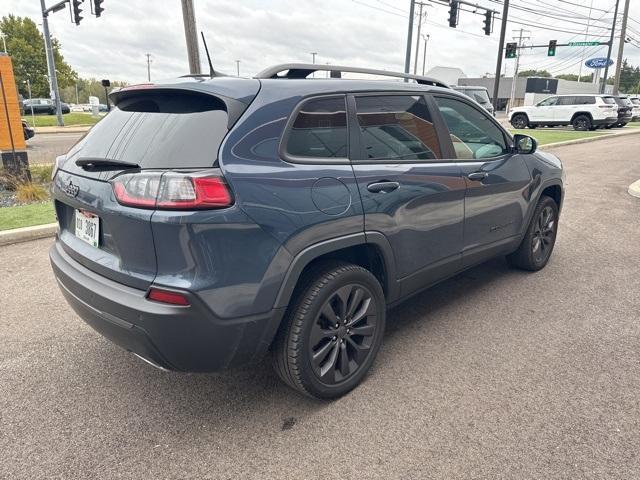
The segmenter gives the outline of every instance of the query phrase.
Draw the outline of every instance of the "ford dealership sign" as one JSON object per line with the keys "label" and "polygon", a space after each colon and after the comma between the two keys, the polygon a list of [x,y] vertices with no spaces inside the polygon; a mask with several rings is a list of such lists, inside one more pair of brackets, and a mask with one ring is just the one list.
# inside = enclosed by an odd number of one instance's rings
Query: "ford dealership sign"
{"label": "ford dealership sign", "polygon": [[606,58],[602,57],[600,57],[596,58],[588,59],[585,63],[586,66],[593,69],[598,69],[605,68],[605,67],[613,65],[614,61],[611,59]]}

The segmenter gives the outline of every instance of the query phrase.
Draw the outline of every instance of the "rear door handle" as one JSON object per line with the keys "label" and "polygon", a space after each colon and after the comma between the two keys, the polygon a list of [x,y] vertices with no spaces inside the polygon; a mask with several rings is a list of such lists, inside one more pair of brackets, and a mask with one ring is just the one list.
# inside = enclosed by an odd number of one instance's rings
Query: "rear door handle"
{"label": "rear door handle", "polygon": [[480,172],[474,172],[467,175],[467,179],[468,178],[471,180],[480,180],[485,179],[488,175],[488,173],[479,171]]}
{"label": "rear door handle", "polygon": [[399,188],[400,184],[398,182],[386,181],[381,181],[379,182],[375,182],[367,185],[368,190],[373,193],[388,193],[395,190]]}

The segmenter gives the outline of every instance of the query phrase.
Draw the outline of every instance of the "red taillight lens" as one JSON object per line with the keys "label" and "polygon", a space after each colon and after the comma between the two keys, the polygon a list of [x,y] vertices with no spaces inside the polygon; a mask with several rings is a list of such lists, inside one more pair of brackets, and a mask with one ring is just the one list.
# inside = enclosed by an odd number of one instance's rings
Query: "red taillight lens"
{"label": "red taillight lens", "polygon": [[223,178],[214,175],[171,172],[153,172],[145,173],[138,173],[121,175],[112,180],[113,189],[117,200],[120,204],[134,207],[181,210],[219,208],[230,206],[234,203],[229,189]]}
{"label": "red taillight lens", "polygon": [[154,301],[167,304],[182,306],[189,306],[190,304],[187,298],[183,294],[175,292],[160,289],[156,288],[151,288],[148,293],[147,298]]}

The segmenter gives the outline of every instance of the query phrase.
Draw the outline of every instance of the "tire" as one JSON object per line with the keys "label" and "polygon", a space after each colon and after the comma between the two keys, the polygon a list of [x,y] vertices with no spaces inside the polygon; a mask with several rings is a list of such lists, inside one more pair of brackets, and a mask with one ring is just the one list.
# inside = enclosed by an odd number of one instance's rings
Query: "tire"
{"label": "tire", "polygon": [[342,396],[357,386],[363,379],[373,363],[381,345],[385,327],[386,307],[384,294],[379,282],[368,270],[354,264],[332,261],[319,265],[307,274],[297,289],[276,339],[272,354],[274,369],[284,382],[304,395],[320,399],[333,399]]}
{"label": "tire", "polygon": [[537,127],[537,125],[531,124],[529,124],[529,128],[532,129],[536,129]]}
{"label": "tire", "polygon": [[519,129],[523,129],[529,126],[529,122],[528,117],[524,114],[516,114],[512,117],[511,122],[511,124],[514,128]]}
{"label": "tire", "polygon": [[591,129],[592,123],[590,117],[586,115],[577,115],[572,121],[572,125],[575,131],[587,131]]}
{"label": "tire", "polygon": [[619,127],[623,128],[624,127],[629,123],[627,122],[623,122],[625,123],[621,123],[620,122]]}
{"label": "tire", "polygon": [[[557,234],[558,220],[558,206],[554,200],[547,196],[543,195],[539,200],[525,235],[518,249],[507,257],[508,262],[513,266],[522,269],[532,271],[537,271],[545,267],[552,253],[554,247]],[[546,216],[551,213],[551,218]]]}

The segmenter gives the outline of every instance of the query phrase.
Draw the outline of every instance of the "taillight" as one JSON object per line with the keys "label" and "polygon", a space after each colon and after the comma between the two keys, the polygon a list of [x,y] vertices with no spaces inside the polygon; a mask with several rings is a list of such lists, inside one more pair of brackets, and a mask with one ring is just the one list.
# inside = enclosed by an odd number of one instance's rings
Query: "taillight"
{"label": "taillight", "polygon": [[113,191],[119,204],[140,208],[146,208],[178,210],[223,208],[234,204],[229,188],[223,178],[219,176],[201,173],[155,172],[139,173],[121,175],[112,180]]}
{"label": "taillight", "polygon": [[188,306],[190,305],[189,301],[186,296],[180,293],[167,290],[160,289],[152,287],[148,290],[147,299],[162,303],[181,306]]}

